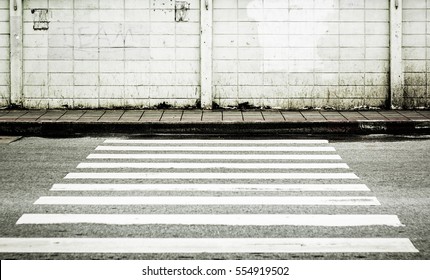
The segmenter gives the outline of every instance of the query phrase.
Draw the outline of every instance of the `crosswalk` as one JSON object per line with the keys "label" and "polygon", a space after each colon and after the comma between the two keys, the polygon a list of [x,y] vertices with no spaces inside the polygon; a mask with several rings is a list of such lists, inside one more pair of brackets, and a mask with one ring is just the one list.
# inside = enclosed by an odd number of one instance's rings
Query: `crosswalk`
{"label": "crosswalk", "polygon": [[[25,213],[17,220],[16,225],[49,227],[53,225],[90,226],[152,226],[156,225],[184,227],[185,236],[189,226],[208,228],[227,226],[232,232],[237,228],[249,228],[247,236],[231,238],[213,233],[211,237],[172,237],[160,236],[127,238],[114,236],[94,238],[58,237],[0,238],[0,252],[39,253],[264,253],[413,253],[418,251],[409,239],[389,236],[375,238],[371,231],[381,228],[395,228],[404,226],[396,215],[378,212],[381,203],[350,169],[327,140],[222,140],[188,139],[173,140],[159,139],[107,139],[90,154],[85,161],[78,164],[76,170],[67,174],[62,181],[53,185],[49,195],[40,197],[33,203],[41,209],[52,210],[38,213]],[[368,231],[368,237],[332,236],[308,237],[307,229],[323,228],[327,231],[350,227]],[[269,236],[252,236],[252,230],[256,227],[267,227],[274,230],[296,227],[301,236],[277,238]],[[127,206],[133,213],[106,211],[105,206]],[[157,207],[156,213],[140,213],[141,207]],[[229,209],[229,213],[212,212],[214,206]],[[184,207],[197,207],[198,212],[183,211]],[[177,213],[163,212],[164,207],[173,207]],[[79,206],[78,210],[67,212],[68,207]],[[326,214],[340,206],[342,211]]]}

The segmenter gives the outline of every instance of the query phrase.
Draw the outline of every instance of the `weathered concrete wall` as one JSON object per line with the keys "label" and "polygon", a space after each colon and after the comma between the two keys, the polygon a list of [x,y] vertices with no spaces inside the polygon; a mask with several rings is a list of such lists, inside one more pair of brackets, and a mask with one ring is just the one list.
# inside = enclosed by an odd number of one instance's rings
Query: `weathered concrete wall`
{"label": "weathered concrete wall", "polygon": [[[429,107],[430,0],[402,0],[396,14],[396,32],[398,40],[392,45],[398,59],[391,66],[399,79],[391,79],[396,86],[396,103],[390,97],[390,0],[210,0],[207,8],[204,0],[185,0],[190,3],[187,22],[175,22],[175,0],[23,0],[23,37],[23,46],[12,37],[12,51],[15,55],[10,57],[10,26],[19,33],[21,29],[20,9],[16,10],[9,25],[9,0],[0,0],[0,106],[6,106],[10,101],[32,108],[127,107],[151,107],[159,105],[179,107],[199,105],[203,84],[204,106],[210,109],[211,99],[222,108],[247,103],[251,106],[294,109],[330,107],[340,109],[363,107],[386,107],[390,105],[410,108]],[[213,22],[206,16],[204,26],[200,26],[201,7],[203,16],[213,15]],[[35,25],[36,19],[49,21],[49,28],[45,30],[43,22]],[[401,38],[403,38],[403,73],[401,69]],[[46,18],[41,17],[42,9],[47,9]],[[403,35],[400,29],[403,15]],[[21,72],[21,49],[23,56]]]}
{"label": "weathered concrete wall", "polygon": [[[189,22],[175,22],[174,1],[165,0],[24,0],[24,90],[24,106],[40,108],[53,107],[115,107],[119,106],[150,107],[164,102],[173,106],[194,106],[200,95],[199,77],[200,15],[199,11],[200,1],[190,0],[191,8],[188,14]],[[48,8],[49,30],[34,30],[33,25],[35,14],[31,9]]]}
{"label": "weathered concrete wall", "polygon": [[0,0],[0,106],[5,106],[9,104],[10,88],[10,64],[9,60],[10,54],[9,44],[10,40],[9,38],[10,34],[9,27],[9,0]]}
{"label": "weathered concrete wall", "polygon": [[243,102],[248,102],[253,105],[288,108],[319,107],[352,108],[362,106],[385,106],[389,89],[389,0],[323,0],[319,1],[307,0],[214,0],[214,100],[222,106],[233,106]]}
{"label": "weathered concrete wall", "polygon": [[408,108],[417,107],[430,107],[429,89],[430,85],[430,66],[429,62],[430,56],[430,0],[403,0],[403,60],[405,77],[404,100],[404,106]]}

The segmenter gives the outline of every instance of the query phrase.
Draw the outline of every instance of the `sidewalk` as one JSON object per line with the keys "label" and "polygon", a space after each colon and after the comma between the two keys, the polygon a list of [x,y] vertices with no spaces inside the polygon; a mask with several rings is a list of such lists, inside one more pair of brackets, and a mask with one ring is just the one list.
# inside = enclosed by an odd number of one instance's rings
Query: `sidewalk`
{"label": "sidewalk", "polygon": [[301,111],[259,110],[240,111],[236,110],[215,110],[211,111],[193,110],[0,110],[0,135],[43,136],[60,137],[120,134],[137,135],[164,134],[234,134],[239,135],[250,134],[257,135],[304,134],[374,134],[378,133],[389,134],[430,134],[430,110],[398,110],[376,111],[317,111],[305,110]]}

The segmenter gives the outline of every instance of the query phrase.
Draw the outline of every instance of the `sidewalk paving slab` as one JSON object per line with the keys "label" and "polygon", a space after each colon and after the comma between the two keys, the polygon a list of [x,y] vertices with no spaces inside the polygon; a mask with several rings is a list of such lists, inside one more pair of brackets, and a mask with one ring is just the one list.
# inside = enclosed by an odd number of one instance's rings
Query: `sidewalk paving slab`
{"label": "sidewalk paving slab", "polygon": [[391,110],[369,111],[312,111],[308,110],[298,111],[270,110],[215,110],[211,111],[196,109],[194,110],[0,110],[0,135],[45,136],[61,136],[115,134],[134,134],[145,135],[161,133],[174,134],[188,133],[201,134],[232,134],[243,136],[260,134],[269,135],[298,134],[371,134],[375,133],[392,134],[430,134],[430,110]]}
{"label": "sidewalk paving slab", "polygon": [[222,122],[222,112],[220,111],[203,111],[202,114],[202,122]]}
{"label": "sidewalk paving slab", "polygon": [[263,114],[264,121],[271,122],[283,122],[286,120],[280,111],[262,111],[262,116]]}

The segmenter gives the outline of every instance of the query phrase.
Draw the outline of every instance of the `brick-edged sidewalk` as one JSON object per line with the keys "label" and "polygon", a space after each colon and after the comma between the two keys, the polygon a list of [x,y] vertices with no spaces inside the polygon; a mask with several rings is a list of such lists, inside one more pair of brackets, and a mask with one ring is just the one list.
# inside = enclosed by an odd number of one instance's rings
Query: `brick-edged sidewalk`
{"label": "brick-edged sidewalk", "polygon": [[247,133],[260,134],[317,133],[338,134],[351,133],[355,134],[386,133],[402,134],[413,133],[430,133],[430,110],[352,111],[316,111],[306,110],[302,111],[260,110],[241,111],[227,110],[215,110],[211,111],[195,110],[0,110],[0,135],[72,136],[77,135],[110,134],[114,133],[127,134],[184,133],[240,134]]}

